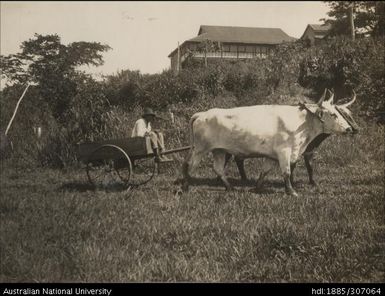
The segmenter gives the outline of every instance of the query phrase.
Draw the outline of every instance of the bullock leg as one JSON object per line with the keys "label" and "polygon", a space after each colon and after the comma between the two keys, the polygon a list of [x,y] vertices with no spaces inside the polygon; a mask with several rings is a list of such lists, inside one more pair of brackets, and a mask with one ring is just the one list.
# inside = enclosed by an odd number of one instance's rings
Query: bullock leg
{"label": "bullock leg", "polygon": [[220,178],[223,182],[226,188],[226,190],[231,190],[233,189],[231,185],[228,181],[225,175],[225,168],[226,156],[226,152],[225,152],[221,150],[213,150],[212,153],[213,153],[214,163],[213,168],[215,172]]}
{"label": "bullock leg", "polygon": [[[247,179],[247,178],[244,167],[244,159],[240,158],[235,156],[234,159],[236,163],[242,181],[246,181]],[[225,170],[225,175],[227,175],[227,170],[228,164],[232,156],[231,154],[227,153],[226,152],[224,168]],[[219,175],[218,178],[219,179],[220,179]]]}
{"label": "bullock leg", "polygon": [[235,161],[239,172],[241,177],[242,182],[247,180],[247,178],[244,167],[244,159],[236,157],[235,156]]}
{"label": "bullock leg", "polygon": [[296,163],[292,163],[291,165],[290,163],[290,181],[293,186],[294,186],[294,171],[296,167]]}
{"label": "bullock leg", "polygon": [[225,161],[224,168],[226,169],[229,162],[232,157],[232,154],[228,153],[226,153],[225,156]]}
{"label": "bullock leg", "polygon": [[269,160],[265,159],[263,159],[263,160],[260,167],[261,171],[258,178],[256,182],[256,186],[257,190],[262,189],[263,182],[265,178],[273,168],[275,165],[275,163],[274,163]]}
{"label": "bullock leg", "polygon": [[184,179],[183,181],[182,188],[183,191],[188,191],[189,185],[191,178],[190,174],[196,169],[202,159],[203,155],[204,155],[204,151],[200,152],[197,152],[194,150],[189,153],[189,154],[182,166],[182,171]]}
{"label": "bullock leg", "polygon": [[291,174],[290,163],[290,158],[291,150],[289,149],[285,149],[281,151],[280,150],[278,157],[280,167],[284,178],[285,184],[286,193],[290,195],[297,196],[299,196],[298,195],[294,189],[293,189],[290,178]]}
{"label": "bullock leg", "polygon": [[[231,158],[232,158],[232,154],[228,153],[227,152],[225,156],[224,171],[226,176],[227,174],[227,170],[228,164]],[[218,175],[217,178],[218,180],[222,180],[221,179]]]}
{"label": "bullock leg", "polygon": [[260,174],[256,182],[256,188],[258,189],[262,189],[262,186],[264,179],[270,171],[270,170],[265,171],[263,170]]}
{"label": "bullock leg", "polygon": [[314,186],[318,186],[317,185],[313,178],[313,169],[310,162],[313,157],[313,153],[309,154],[304,154],[305,165],[307,170],[309,179],[309,183]]}

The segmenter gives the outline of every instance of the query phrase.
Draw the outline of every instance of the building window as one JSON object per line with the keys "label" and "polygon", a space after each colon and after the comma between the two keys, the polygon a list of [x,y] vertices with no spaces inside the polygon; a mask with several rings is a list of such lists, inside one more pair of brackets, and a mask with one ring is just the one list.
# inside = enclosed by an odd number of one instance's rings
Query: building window
{"label": "building window", "polygon": [[262,46],[258,46],[257,49],[257,54],[260,56],[262,56],[262,51],[263,47]]}
{"label": "building window", "polygon": [[250,45],[249,45],[247,46],[246,47],[246,52],[250,53],[254,53],[254,46]]}
{"label": "building window", "polygon": [[240,45],[238,47],[238,52],[244,53],[246,50],[246,46]]}
{"label": "building window", "polygon": [[263,58],[267,56],[270,50],[269,47],[265,46],[261,46],[257,48],[256,55]]}

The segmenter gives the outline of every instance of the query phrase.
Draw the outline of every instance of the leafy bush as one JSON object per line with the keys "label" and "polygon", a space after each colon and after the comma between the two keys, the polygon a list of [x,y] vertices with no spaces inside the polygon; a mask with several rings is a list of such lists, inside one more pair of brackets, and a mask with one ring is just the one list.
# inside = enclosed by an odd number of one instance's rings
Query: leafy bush
{"label": "leafy bush", "polygon": [[304,53],[301,69],[301,75],[300,79],[302,86],[312,89],[319,93],[326,87],[334,89],[337,98],[343,98],[350,95],[352,89],[355,90],[359,98],[356,106],[363,111],[371,113],[382,112],[385,110],[384,100],[381,100],[381,96],[385,93],[385,76],[384,57],[383,53],[385,49],[383,38],[374,39],[370,38],[359,39],[354,42],[348,39],[340,38],[335,38],[318,46],[307,49]]}

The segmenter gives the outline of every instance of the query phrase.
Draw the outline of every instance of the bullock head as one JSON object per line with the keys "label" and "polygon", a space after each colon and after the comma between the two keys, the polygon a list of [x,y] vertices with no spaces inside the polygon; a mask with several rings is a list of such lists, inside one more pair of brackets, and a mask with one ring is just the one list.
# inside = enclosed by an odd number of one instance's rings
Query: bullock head
{"label": "bullock head", "polygon": [[351,115],[351,111],[346,108],[356,100],[356,95],[353,90],[353,96],[352,100],[348,103],[343,105],[337,105],[333,103],[334,98],[334,94],[328,90],[324,93],[328,92],[330,94],[329,99],[325,100],[325,93],[324,95],[317,104],[318,107],[315,113],[323,123],[323,128],[325,133],[354,133],[358,132],[358,126],[353,119]]}
{"label": "bullock head", "polygon": [[[334,93],[327,89],[325,91],[321,98],[317,104],[300,104],[300,106],[317,117],[321,121],[323,129],[323,133],[354,133],[358,132],[358,126],[353,119],[351,115],[351,111],[347,107],[351,105],[356,99],[356,95],[353,90],[353,96],[352,100],[348,103],[343,105],[337,105],[333,103],[334,97]],[[329,98],[325,100],[328,94]]]}

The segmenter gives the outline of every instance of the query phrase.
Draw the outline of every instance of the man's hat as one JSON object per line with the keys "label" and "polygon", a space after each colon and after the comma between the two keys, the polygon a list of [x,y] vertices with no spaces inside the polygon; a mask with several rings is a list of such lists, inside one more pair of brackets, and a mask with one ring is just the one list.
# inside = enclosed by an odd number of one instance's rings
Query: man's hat
{"label": "man's hat", "polygon": [[144,111],[142,115],[143,117],[146,116],[152,116],[156,117],[156,115],[152,109],[147,107],[143,109],[145,110]]}

